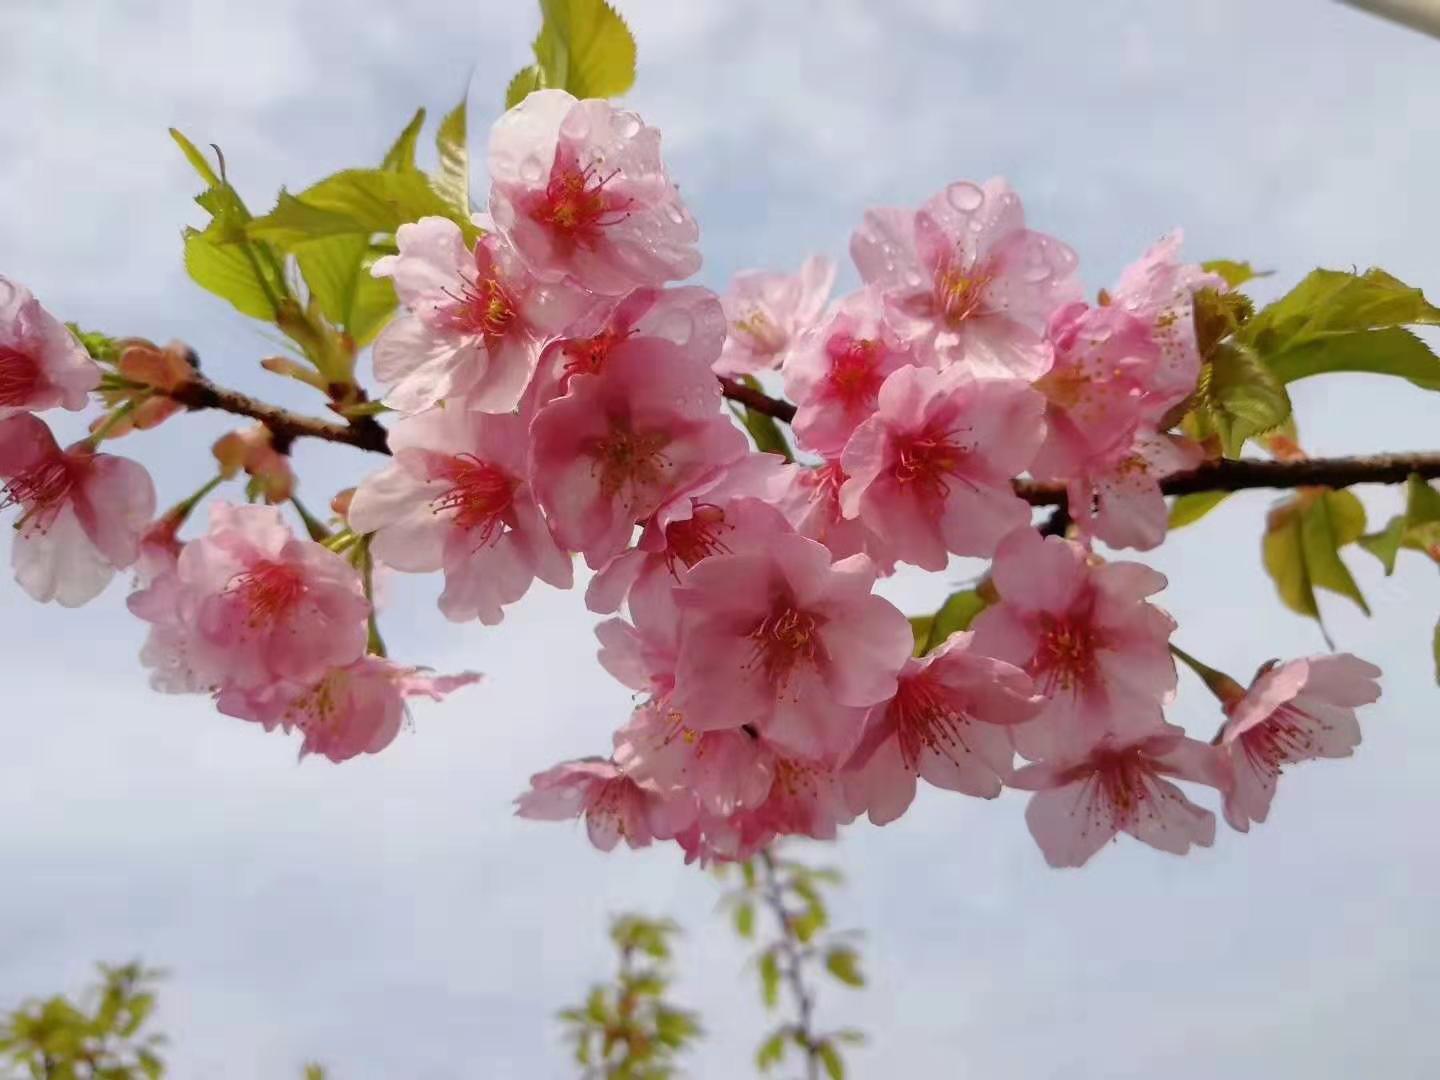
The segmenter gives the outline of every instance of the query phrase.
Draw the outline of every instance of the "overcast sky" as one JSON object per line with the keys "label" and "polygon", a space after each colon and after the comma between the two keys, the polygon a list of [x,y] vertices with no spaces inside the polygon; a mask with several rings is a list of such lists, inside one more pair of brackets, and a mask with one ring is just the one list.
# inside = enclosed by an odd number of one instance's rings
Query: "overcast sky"
{"label": "overcast sky", "polygon": [[[488,677],[444,706],[418,707],[414,729],[373,760],[294,763],[295,743],[215,714],[203,699],[154,696],[135,658],[144,628],[125,613],[120,583],[80,614],[32,605],[8,579],[0,583],[0,875],[0,1002],[80,985],[93,961],[138,955],[172,970],[161,1013],[177,1078],[284,1078],[318,1057],[341,1079],[571,1076],[552,1015],[609,970],[605,917],[618,909],[670,915],[686,926],[676,998],[702,1011],[710,1034],[688,1071],[707,1080],[744,1076],[765,1023],[742,952],[714,910],[717,887],[670,848],[599,856],[576,828],[514,820],[508,803],[530,774],[563,757],[604,750],[629,697],[599,669],[582,594],[536,590],[496,629],[449,626],[434,609],[435,581],[392,580],[385,632],[397,657]],[[951,179],[1009,176],[1035,225],[1074,244],[1093,289],[1169,227],[1184,224],[1194,256],[1247,258],[1278,272],[1272,290],[1317,266],[1381,266],[1440,295],[1440,44],[1323,0],[1043,4],[994,0],[623,0],[641,50],[634,105],[663,130],[669,166],[704,229],[702,282],[718,289],[743,266],[793,266],[813,250],[844,258],[849,231],[867,205],[916,202]],[[1433,1006],[1440,989],[1440,701],[1427,650],[1440,599],[1434,567],[1409,554],[1392,580],[1361,552],[1349,557],[1376,615],[1325,604],[1336,641],[1385,667],[1385,699],[1363,715],[1367,741],[1353,762],[1313,764],[1285,777],[1270,823],[1182,860],[1122,842],[1076,873],[1048,870],[1024,828],[1022,795],[987,803],[928,791],[903,820],[882,830],[858,824],[822,855],[852,875],[835,917],[866,930],[867,991],[823,991],[822,1020],[867,1028],[873,1042],[854,1056],[854,1076],[1059,1078],[1433,1077]],[[6,0],[0,18],[0,271],[26,282],[62,316],[108,331],[189,340],[221,382],[267,390],[256,363],[276,342],[183,277],[178,240],[198,184],[164,133],[169,125],[224,148],[231,175],[255,208],[338,168],[375,161],[418,104],[443,114],[469,85],[478,143],[535,27],[526,2],[335,0]],[[1282,611],[1259,565],[1259,536],[1270,493],[1239,496],[1147,559],[1173,578],[1161,601],[1180,619],[1179,644],[1240,677],[1266,659],[1323,649],[1316,626]],[[1294,388],[1301,433],[1313,453],[1435,447],[1436,403],[1410,385],[1340,376]],[[170,502],[204,481],[218,417],[178,421],[134,444]],[[296,455],[318,498],[374,466],[346,448],[301,446]],[[950,581],[904,576],[885,587],[909,612],[932,609]],[[1188,675],[1172,718],[1207,737],[1219,716]],[[1395,511],[1396,492],[1362,493],[1377,523]]]}

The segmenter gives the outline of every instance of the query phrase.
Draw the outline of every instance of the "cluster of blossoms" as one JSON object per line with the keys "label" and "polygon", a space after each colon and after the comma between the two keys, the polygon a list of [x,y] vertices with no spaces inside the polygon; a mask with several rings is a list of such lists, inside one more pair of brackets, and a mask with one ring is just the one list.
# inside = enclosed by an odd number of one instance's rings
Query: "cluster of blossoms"
{"label": "cluster of blossoms", "polygon": [[[1072,250],[1026,225],[1019,199],[1002,180],[954,183],[916,210],[871,210],[850,241],[861,288],[833,301],[834,265],[812,257],[797,274],[745,273],[724,297],[680,283],[699,269],[698,229],[664,170],[658,133],[633,113],[550,89],[534,93],[495,124],[489,146],[490,200],[473,245],[449,218],[406,224],[373,272],[392,281],[403,310],[374,344],[374,376],[385,388],[392,460],[341,504],[351,547],[293,536],[274,507],[216,505],[207,534],[182,545],[176,533],[192,502],[153,522],[154,498],[143,470],[82,445],[60,452],[33,410],[83,404],[99,373],[66,332],[33,307],[4,321],[14,345],[0,348],[0,473],[22,513],[15,558],[22,583],[36,598],[81,602],[118,567],[139,567],[130,609],[153,625],[144,655],[161,690],[214,693],[224,713],[304,731],[305,748],[339,759],[386,746],[399,726],[405,695],[443,693],[470,676],[439,680],[376,655],[368,581],[371,565],[445,576],[439,607],[448,619],[496,624],[537,580],[568,589],[579,554],[593,573],[584,600],[599,615],[600,663],[638,696],[608,755],[565,762],[534,777],[518,813],[537,818],[583,818],[597,847],[675,840],[693,860],[745,859],[780,835],[827,838],[861,814],[882,825],[906,812],[919,782],[988,799],[1007,787],[1034,792],[1026,819],[1051,864],[1080,865],[1120,831],[1174,853],[1214,841],[1215,815],[1191,803],[1172,778],[1216,788],[1236,829],[1263,819],[1283,765],[1348,753],[1359,740],[1354,708],[1377,698],[1376,669],[1348,655],[1265,668],[1250,690],[1221,684],[1226,723],[1213,742],[1198,742],[1164,719],[1177,682],[1170,617],[1150,601],[1166,579],[1139,563],[1105,561],[1091,545],[1148,550],[1164,539],[1167,518],[1160,478],[1204,461],[1203,446],[1171,430],[1202,371],[1193,304],[1225,282],[1179,259],[1179,235],[1161,240],[1092,305],[1083,301]],[[901,564],[943,572],[954,555],[993,560],[975,625],[917,658],[910,620],[873,590]],[[721,380],[779,380],[793,403],[798,462],[753,450],[724,407]],[[1023,476],[1067,487],[1074,538],[1042,535],[1013,482]],[[265,438],[232,446],[234,459],[288,494],[287,470]]]}

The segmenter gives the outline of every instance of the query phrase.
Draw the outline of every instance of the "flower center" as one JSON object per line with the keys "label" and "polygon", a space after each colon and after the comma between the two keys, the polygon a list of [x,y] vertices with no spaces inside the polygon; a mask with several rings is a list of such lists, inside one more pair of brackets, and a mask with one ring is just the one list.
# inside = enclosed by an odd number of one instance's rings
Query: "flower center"
{"label": "flower center", "polygon": [[285,617],[306,594],[306,585],[300,574],[288,565],[263,559],[248,570],[236,575],[229,584],[227,591],[237,596],[248,613],[247,623],[253,629],[273,625]]}
{"label": "flower center", "polygon": [[968,319],[984,312],[987,288],[994,274],[978,267],[968,273],[952,266],[944,270],[936,279],[936,302],[949,325],[955,329]]}
{"label": "flower center", "polygon": [[337,729],[344,715],[348,677],[343,670],[330,670],[319,682],[308,688],[293,701],[287,710],[287,720],[313,738],[331,734]]}
{"label": "flower center", "polygon": [[874,404],[883,381],[878,369],[880,342],[872,339],[858,339],[845,335],[836,335],[827,345],[831,366],[827,379],[830,396],[838,400],[847,411],[854,412]]}
{"label": "flower center", "polygon": [[1040,678],[1044,692],[1052,696],[1057,690],[1071,692],[1090,685],[1095,679],[1098,668],[1096,653],[1104,644],[1094,627],[1074,619],[1044,615],[1038,648],[1028,667],[1030,675]]}
{"label": "flower center", "polygon": [[516,318],[516,308],[508,292],[495,276],[491,275],[480,281],[463,278],[459,294],[445,289],[445,294],[456,302],[445,312],[444,321],[449,328],[457,333],[478,336],[491,340],[504,336]]}
{"label": "flower center", "polygon": [[1250,764],[1257,772],[1274,777],[1279,775],[1283,764],[1302,761],[1314,757],[1318,743],[1315,732],[1331,730],[1331,725],[1288,704],[1280,706],[1263,722],[1243,733],[1239,740]]}
{"label": "flower center", "polygon": [[1158,793],[1153,784],[1153,771],[1137,748],[1129,748],[1103,756],[1085,783],[1077,808],[1083,807],[1091,822],[1107,832],[1127,831],[1139,824],[1141,817],[1157,813],[1152,807]]}
{"label": "flower center", "polygon": [[589,454],[594,460],[594,471],[598,472],[601,490],[607,497],[614,498],[628,487],[633,490],[659,485],[671,464],[662,452],[671,439],[663,432],[635,432],[624,422],[613,422],[610,431],[590,447]]}
{"label": "flower center", "polygon": [[754,645],[755,657],[768,681],[779,690],[783,688],[797,668],[808,665],[813,667],[822,657],[823,647],[817,633],[824,621],[807,612],[801,611],[788,603],[782,602],[753,628],[748,635]]}
{"label": "flower center", "polygon": [[692,567],[708,556],[729,551],[720,538],[722,533],[732,528],[726,524],[724,511],[719,507],[709,504],[696,503],[693,508],[692,515],[689,519],[672,523],[666,527],[667,562],[674,576],[674,565],[677,560],[687,567]]}
{"label": "flower center", "polygon": [[0,488],[0,511],[18,505],[23,512],[14,528],[25,536],[42,535],[47,532],[71,496],[77,483],[76,473],[65,456],[59,455],[43,460],[24,472],[12,478]]}
{"label": "flower center", "polygon": [[937,753],[958,765],[972,752],[965,741],[970,719],[952,707],[927,673],[900,679],[897,693],[890,706],[890,715],[894,722],[902,759],[908,771],[918,773],[920,757],[926,751]]}
{"label": "flower center", "polygon": [[576,338],[565,341],[561,347],[564,358],[560,388],[562,394],[567,391],[569,378],[577,375],[599,374],[612,349],[630,335],[611,328],[589,338]]}
{"label": "flower center", "polygon": [[601,230],[626,218],[632,200],[605,189],[607,184],[618,175],[619,169],[602,176],[594,165],[582,169],[574,149],[563,144],[558,147],[546,190],[532,211],[535,219],[570,240],[590,241],[598,238]]}
{"label": "flower center", "polygon": [[510,512],[518,482],[502,470],[469,454],[447,457],[438,470],[439,476],[450,483],[451,487],[431,501],[432,514],[455,510],[454,525],[465,532],[478,531],[479,546],[484,546],[498,539],[511,516]]}
{"label": "flower center", "polygon": [[788,336],[784,329],[775,322],[764,309],[757,307],[752,309],[742,318],[736,321],[735,328],[750,338],[756,350],[765,354],[774,354],[783,350],[788,342]]}
{"label": "flower center", "polygon": [[23,406],[32,400],[40,380],[40,368],[35,359],[28,354],[0,344],[0,406]]}
{"label": "flower center", "polygon": [[950,478],[958,479],[970,487],[975,486],[960,474],[970,449],[958,439],[956,432],[945,432],[928,429],[918,434],[901,437],[896,441],[893,475],[902,486],[911,488],[922,498],[928,500],[943,500],[950,494]]}

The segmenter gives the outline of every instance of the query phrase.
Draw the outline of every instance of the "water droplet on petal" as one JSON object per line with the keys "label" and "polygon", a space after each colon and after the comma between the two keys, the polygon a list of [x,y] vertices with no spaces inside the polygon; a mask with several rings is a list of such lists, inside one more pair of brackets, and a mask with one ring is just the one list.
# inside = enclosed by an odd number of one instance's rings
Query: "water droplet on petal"
{"label": "water droplet on petal", "polygon": [[639,134],[642,126],[638,117],[633,113],[626,112],[618,115],[614,129],[616,134],[623,139],[630,139]]}
{"label": "water droplet on petal", "polygon": [[657,329],[660,336],[670,340],[680,347],[688,344],[694,332],[694,321],[688,313],[682,310],[674,310],[666,314],[660,321]]}
{"label": "water droplet on petal", "polygon": [[973,183],[965,182],[957,182],[949,185],[946,189],[946,199],[954,209],[964,213],[972,213],[980,208],[984,201],[984,191]]}
{"label": "water droplet on petal", "polygon": [[537,156],[531,155],[523,159],[519,168],[521,179],[528,184],[538,183],[545,175],[544,163]]}

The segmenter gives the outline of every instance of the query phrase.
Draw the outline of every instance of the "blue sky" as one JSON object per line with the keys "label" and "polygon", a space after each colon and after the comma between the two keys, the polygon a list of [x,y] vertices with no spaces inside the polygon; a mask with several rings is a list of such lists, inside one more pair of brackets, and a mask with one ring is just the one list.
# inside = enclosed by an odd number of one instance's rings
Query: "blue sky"
{"label": "blue sky", "polygon": [[[394,580],[386,634],[400,658],[486,672],[486,684],[416,714],[415,727],[378,759],[296,765],[293,743],[215,715],[203,700],[152,695],[135,658],[144,630],[125,613],[119,584],[79,615],[36,606],[1,582],[0,861],[0,1000],[79,985],[92,961],[140,955],[175,972],[162,1003],[177,1077],[281,1077],[320,1057],[340,1079],[569,1076],[551,1015],[608,969],[603,920],[623,908],[671,915],[686,925],[677,998],[704,1012],[711,1034],[689,1072],[707,1080],[745,1075],[764,1022],[742,953],[714,909],[717,887],[667,849],[601,857],[576,829],[513,820],[508,803],[529,774],[562,757],[603,749],[629,698],[599,668],[580,592],[536,591],[495,630],[447,625],[433,608],[435,581]],[[1194,256],[1250,258],[1289,284],[1313,266],[1381,266],[1439,295],[1440,45],[1324,0],[1088,5],[923,0],[630,0],[621,4],[641,45],[634,105],[663,130],[669,163],[704,230],[702,282],[717,287],[743,266],[793,266],[812,250],[844,257],[850,228],[868,204],[915,202],[950,179],[1010,176],[1036,225],[1073,243],[1093,289],[1168,227],[1184,224]],[[1048,871],[1024,829],[1022,796],[985,803],[928,792],[905,819],[882,830],[857,824],[824,856],[852,874],[836,919],[865,929],[869,990],[823,992],[822,1016],[872,1032],[854,1075],[1057,1077],[1420,1077],[1434,1074],[1427,1024],[1440,980],[1440,838],[1431,826],[1440,756],[1440,699],[1427,658],[1440,587],[1415,556],[1388,580],[1360,553],[1350,559],[1376,615],[1326,605],[1336,641],[1386,667],[1385,698],[1365,716],[1366,742],[1354,762],[1311,765],[1286,778],[1270,824],[1183,860],[1120,844],[1077,873]],[[219,381],[267,390],[256,364],[277,342],[184,279],[178,246],[196,184],[164,129],[219,143],[251,204],[378,155],[419,104],[440,115],[471,83],[477,141],[535,27],[528,3],[238,0],[12,0],[0,15],[1,265],[65,317],[111,331],[191,341]],[[1180,620],[1179,644],[1232,673],[1324,647],[1314,626],[1281,610],[1259,565],[1259,535],[1270,493],[1239,496],[1148,559],[1173,579],[1162,601]],[[1342,376],[1295,388],[1301,432],[1314,453],[1434,447],[1435,402],[1409,385]],[[172,423],[134,446],[172,497],[200,483],[219,417]],[[350,482],[373,464],[342,448],[301,446],[298,462],[320,492]],[[957,562],[945,580],[903,575],[886,589],[907,611],[925,610],[975,566]],[[1204,691],[1187,675],[1172,717],[1207,735],[1217,719]],[[1394,511],[1394,493],[1362,493],[1378,522]]]}

